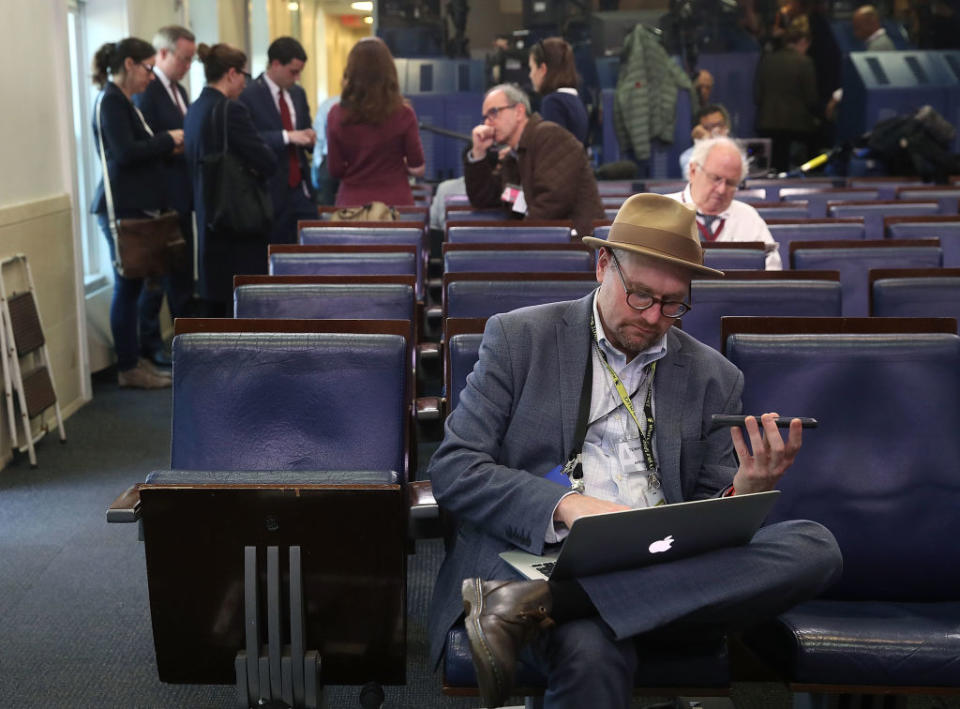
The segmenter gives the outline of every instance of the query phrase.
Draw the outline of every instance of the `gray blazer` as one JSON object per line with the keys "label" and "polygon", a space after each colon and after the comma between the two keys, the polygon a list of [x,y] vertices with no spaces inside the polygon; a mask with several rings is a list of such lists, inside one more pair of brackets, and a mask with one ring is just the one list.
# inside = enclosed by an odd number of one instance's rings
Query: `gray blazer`
{"label": "gray blazer", "polygon": [[[511,579],[517,575],[497,554],[513,547],[540,554],[554,508],[566,490],[542,477],[569,456],[573,443],[581,389],[590,359],[591,338],[589,324],[593,293],[579,300],[526,308],[492,317],[487,324],[476,365],[462,393],[460,403],[447,419],[444,438],[427,470],[439,505],[456,519],[456,527],[434,589],[429,634],[434,661],[439,661],[447,632],[463,613],[459,587],[464,577]],[[665,497],[668,503],[711,497],[730,485],[737,466],[729,432],[722,429],[707,437],[711,413],[740,413],[743,378],[740,371],[715,351],[675,328],[668,332],[667,354],[658,366],[654,386],[657,417],[656,438]]]}

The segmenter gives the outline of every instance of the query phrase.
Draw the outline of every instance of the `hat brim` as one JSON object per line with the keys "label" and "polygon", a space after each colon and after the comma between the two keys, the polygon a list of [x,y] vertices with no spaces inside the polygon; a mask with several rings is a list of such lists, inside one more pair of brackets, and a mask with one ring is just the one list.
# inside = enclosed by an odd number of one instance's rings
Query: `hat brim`
{"label": "hat brim", "polygon": [[582,242],[593,248],[598,249],[602,247],[616,248],[641,254],[653,258],[671,263],[690,270],[696,273],[721,277],[725,276],[725,272],[678,258],[646,247],[620,242],[611,242],[607,240],[590,236],[582,237]]}

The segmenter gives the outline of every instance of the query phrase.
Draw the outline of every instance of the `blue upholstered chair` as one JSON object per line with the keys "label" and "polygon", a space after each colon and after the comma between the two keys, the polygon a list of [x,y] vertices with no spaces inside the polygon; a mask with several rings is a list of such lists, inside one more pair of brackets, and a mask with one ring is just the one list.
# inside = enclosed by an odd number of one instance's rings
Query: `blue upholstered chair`
{"label": "blue upholstered chair", "polygon": [[[297,707],[322,705],[322,684],[403,683],[405,675],[405,575],[409,497],[406,489],[408,396],[406,324],[357,325],[348,321],[178,320],[175,327],[171,470],[152,473],[144,484],[132,487],[108,509],[108,521],[142,521],[158,671],[162,682],[235,684],[246,706],[277,703]],[[364,647],[360,657],[351,648]]]}
{"label": "blue upholstered chair", "polygon": [[847,186],[853,188],[867,188],[876,189],[878,193],[878,199],[883,200],[891,200],[897,198],[897,188],[905,186],[922,186],[923,183],[920,177],[850,177],[847,181]]}
{"label": "blue upholstered chair", "polygon": [[815,187],[785,187],[780,190],[780,198],[784,201],[802,200],[807,202],[808,208],[808,217],[813,218],[822,218],[827,216],[827,204],[831,201],[859,201],[864,202],[878,199],[878,193],[877,189],[859,188],[841,188],[819,189]]}
{"label": "blue upholstered chair", "polygon": [[870,315],[878,317],[952,317],[960,320],[960,269],[874,269],[869,272],[870,292]]}
{"label": "blue upholstered chair", "polygon": [[[730,672],[726,640],[706,642],[701,646],[689,646],[679,649],[658,644],[640,658],[636,684],[647,695],[725,696],[729,694]],[[482,333],[486,320],[479,318],[448,318],[445,323],[445,338],[448,343],[445,370],[445,382],[449,411],[456,407],[462,389],[478,358]],[[461,623],[449,632],[443,658],[443,692],[455,696],[475,696],[478,692],[475,672],[465,629]],[[516,694],[530,695],[528,706],[537,706],[536,695],[541,695],[546,686],[546,678],[522,663],[517,672]]]}
{"label": "blue upholstered chair", "polygon": [[425,229],[418,223],[390,222],[319,222],[302,222],[299,231],[299,243],[303,245],[366,245],[415,246],[417,255],[417,269],[418,282],[423,282],[428,254]]}
{"label": "blue upholstered chair", "polygon": [[721,317],[726,316],[800,316],[833,317],[841,314],[841,286],[837,272],[771,271],[756,273],[729,273],[724,279],[696,278],[691,285],[691,301],[693,308],[681,318],[684,331],[717,350],[721,350]]}
{"label": "blue upholstered chair", "polygon": [[865,239],[883,239],[883,218],[893,216],[912,216],[935,215],[940,213],[939,203],[935,200],[919,201],[891,200],[893,201],[878,200],[870,202],[845,202],[827,203],[827,216],[836,218],[853,217],[860,217],[864,219],[865,233]]}
{"label": "blue upholstered chair", "polygon": [[960,268],[960,216],[921,216],[919,217],[888,217],[884,219],[886,238],[898,239],[939,238],[944,254],[944,268]]}
{"label": "blue upholstered chair", "polygon": [[[809,192],[828,190],[838,187],[837,181],[830,178],[816,179],[810,179],[806,178],[798,179],[766,178],[748,178],[745,183],[745,188],[750,189],[762,188],[766,190],[765,201],[775,202],[781,200],[781,190],[802,188]],[[795,192],[794,197],[800,199],[804,199],[799,193]]]}
{"label": "blue upholstered chair", "polygon": [[793,242],[790,247],[791,264],[794,269],[807,270],[835,270],[839,272],[843,294],[842,305],[842,316],[865,317],[869,312],[869,299],[868,276],[870,269],[881,268],[939,268],[942,264],[942,252],[936,239],[918,241],[872,240],[858,241],[814,242]]}
{"label": "blue upholstered chair", "polygon": [[741,270],[764,271],[766,262],[765,246],[763,242],[709,242],[703,244],[704,256],[704,265],[723,271],[730,270]]}
{"label": "blue upholstered chair", "polygon": [[542,220],[516,220],[492,222],[476,221],[458,221],[447,221],[446,228],[446,243],[486,243],[493,242],[524,243],[570,243],[572,224],[564,221]]}
{"label": "blue upholstered chair", "polygon": [[444,273],[478,272],[595,272],[595,257],[591,249],[578,244],[496,244],[444,244],[442,248]]}
{"label": "blue upholstered chair", "polygon": [[335,319],[340,318],[415,321],[415,295],[412,285],[389,283],[340,283],[322,284],[312,283],[272,284],[247,284],[236,287],[234,291],[234,317],[239,318],[264,318]]}
{"label": "blue upholstered chair", "polygon": [[777,219],[802,219],[807,218],[809,214],[808,203],[804,200],[798,200],[789,202],[756,202],[751,205],[756,209],[758,213],[764,220]]}
{"label": "blue upholstered chair", "polygon": [[598,288],[594,272],[578,273],[534,273],[444,274],[443,305],[444,317],[465,318],[483,318],[527,306],[577,299]]}
{"label": "blue upholstered chair", "polygon": [[851,240],[864,238],[865,232],[862,218],[837,219],[790,219],[786,220],[774,219],[767,220],[767,224],[773,238],[779,245],[781,259],[784,269],[790,268],[790,245],[793,241],[830,240]]}
{"label": "blue upholstered chair", "polygon": [[468,204],[464,205],[451,204],[446,207],[445,213],[446,217],[445,222],[450,221],[502,221],[508,216],[506,210],[499,208],[474,208]]}
{"label": "blue upholstered chair", "polygon": [[958,211],[958,200],[960,200],[960,187],[954,186],[914,185],[900,186],[896,191],[896,198],[903,200],[937,200],[939,207],[939,213],[945,215],[956,215]]}
{"label": "blue upholstered chair", "polygon": [[[818,418],[819,428],[803,432],[803,449],[778,486],[782,493],[769,521],[804,517],[823,523],[834,533],[844,555],[842,578],[819,599],[804,603],[745,635],[748,644],[766,661],[773,664],[796,692],[870,694],[960,693],[960,536],[960,486],[956,481],[960,451],[960,344],[954,320],[913,318],[782,319],[729,318],[724,321],[726,356],[744,372],[743,407],[748,412],[775,411]],[[881,706],[847,699],[847,703],[815,704],[811,706]],[[886,700],[882,706],[906,706]]]}

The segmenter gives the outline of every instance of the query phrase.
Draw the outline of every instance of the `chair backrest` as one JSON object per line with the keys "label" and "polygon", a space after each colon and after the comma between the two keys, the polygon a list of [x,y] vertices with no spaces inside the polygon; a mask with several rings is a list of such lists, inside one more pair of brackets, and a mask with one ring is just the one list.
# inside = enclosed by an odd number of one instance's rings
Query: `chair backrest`
{"label": "chair backrest", "polygon": [[704,255],[704,265],[720,270],[765,270],[765,247],[763,242],[709,242],[702,244]]}
{"label": "chair backrest", "polygon": [[890,216],[909,216],[934,215],[939,213],[939,203],[935,201],[878,200],[871,202],[857,202],[845,201],[827,204],[827,216],[840,218],[847,217],[862,217],[864,221],[866,239],[878,239],[883,238],[883,218]]}
{"label": "chair backrest", "polygon": [[601,195],[601,199],[602,205],[606,208],[619,208],[632,194],[630,191],[625,193],[613,194],[610,193]]}
{"label": "chair backrest", "polygon": [[749,189],[762,188],[766,190],[766,201],[779,201],[781,197],[781,189],[804,188],[810,191],[821,191],[842,186],[834,179],[805,179],[759,178],[748,178],[745,183],[745,188]]}
{"label": "chair backrest", "polygon": [[766,219],[768,228],[773,238],[779,245],[781,260],[785,269],[790,267],[790,244],[794,241],[827,240],[842,240],[863,239],[865,234],[863,218],[852,218],[840,219],[832,218],[830,219]]}
{"label": "chair backrest", "polygon": [[410,285],[395,283],[307,283],[265,284],[242,284],[234,289],[234,314],[235,318],[360,319],[415,321],[416,303],[414,288]]}
{"label": "chair backrest", "polygon": [[597,180],[597,184],[598,192],[601,196],[606,195],[614,195],[633,194],[639,191],[635,187],[635,183],[631,180]]}
{"label": "chair backrest", "polygon": [[938,268],[942,266],[942,254],[938,240],[909,241],[887,240],[880,241],[796,242],[791,244],[790,258],[793,269],[810,270],[835,270],[839,272],[843,294],[842,315],[858,317],[869,315],[868,271],[873,268]]}
{"label": "chair backrest", "polygon": [[898,269],[874,269],[869,272],[870,296],[870,315],[878,317],[951,317],[960,319],[960,268],[928,269]]}
{"label": "chair backrest", "polygon": [[730,273],[724,279],[696,278],[691,283],[691,301],[693,308],[681,318],[683,330],[714,349],[721,350],[721,318],[725,316],[788,316],[833,317],[841,315],[841,289],[838,272],[832,271],[812,272],[808,271],[760,271],[762,272]]}
{"label": "chair backrest", "polygon": [[269,274],[277,276],[336,275],[396,275],[413,277],[418,300],[422,300],[423,289],[416,246],[374,245],[269,245],[268,251]]}
{"label": "chair backrest", "polygon": [[446,228],[446,242],[451,243],[478,243],[501,242],[524,243],[570,243],[573,225],[570,221],[552,220],[514,220],[493,222],[481,221],[447,221]]}
{"label": "chair backrest", "polygon": [[593,291],[598,286],[594,272],[572,273],[455,273],[443,274],[443,308],[445,317],[464,318],[484,318],[523,307],[576,299]]}
{"label": "chair backrest", "polygon": [[812,218],[821,218],[827,216],[827,204],[831,201],[856,201],[865,202],[879,199],[877,189],[857,188],[841,188],[819,189],[815,187],[787,187],[780,190],[780,197],[783,201],[802,200],[806,201],[808,205],[808,216]]}
{"label": "chair backrest", "polygon": [[761,218],[765,220],[774,219],[803,219],[809,217],[808,203],[804,200],[797,200],[789,202],[755,202],[751,204],[757,211]]}
{"label": "chair backrest", "polygon": [[960,344],[954,319],[845,318],[825,320],[800,318],[725,318],[726,356],[744,372],[743,408],[750,413],[769,411],[817,418],[820,427],[804,431],[802,450],[778,485],[782,493],[767,522],[808,518],[824,524],[836,537],[845,559],[842,578],[826,595],[836,598],[901,601],[956,600],[960,591],[960,515],[960,488],[955,481],[960,453]]}
{"label": "chair backrest", "polygon": [[876,189],[878,193],[878,199],[885,200],[895,199],[897,188],[903,186],[919,186],[923,184],[921,178],[917,177],[850,177],[847,181],[847,186],[853,188],[867,188]]}
{"label": "chair backrest", "polygon": [[960,200],[960,187],[925,185],[909,185],[896,188],[896,198],[904,200],[934,200],[938,202],[940,214],[949,215],[956,215],[958,211],[958,200]]}
{"label": "chair backrest", "polygon": [[481,244],[442,244],[443,273],[477,272],[593,272],[595,268],[594,252],[582,244],[547,244],[485,243]]}
{"label": "chair backrest", "polygon": [[394,470],[406,481],[408,461],[407,434],[411,386],[408,374],[408,321],[177,319],[173,349],[174,369],[171,468],[193,470]]}
{"label": "chair backrest", "polygon": [[644,192],[660,194],[670,194],[683,191],[687,183],[685,180],[647,180],[642,185],[642,189],[636,190],[639,192]]}
{"label": "chair backrest", "polygon": [[444,381],[447,400],[447,412],[452,411],[458,403],[460,394],[465,385],[467,376],[471,373],[478,359],[482,335],[486,322],[486,318],[447,318],[444,323],[445,352],[444,373]]}
{"label": "chair backrest", "polygon": [[426,250],[425,231],[421,224],[400,222],[300,222],[305,225],[299,229],[299,242],[304,245],[395,245],[414,246],[417,250],[418,280],[422,282],[425,269]]}
{"label": "chair backrest", "polygon": [[738,190],[735,195],[735,198],[740,201],[753,204],[756,203],[762,203],[766,201],[766,189],[762,188],[744,188]]}
{"label": "chair backrest", "polygon": [[885,237],[897,239],[939,238],[944,252],[944,267],[953,268],[960,267],[960,216],[936,216],[904,217],[884,217]]}
{"label": "chair backrest", "polygon": [[454,203],[446,205],[445,212],[446,221],[454,220],[459,221],[503,221],[507,215],[504,209],[500,208],[474,208],[468,204],[464,205]]}

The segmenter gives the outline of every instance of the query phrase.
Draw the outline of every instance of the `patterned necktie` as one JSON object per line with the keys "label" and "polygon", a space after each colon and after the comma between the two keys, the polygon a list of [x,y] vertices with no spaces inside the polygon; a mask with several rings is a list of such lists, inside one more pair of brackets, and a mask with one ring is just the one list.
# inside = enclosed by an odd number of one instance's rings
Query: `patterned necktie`
{"label": "patterned necktie", "polygon": [[[295,145],[291,144],[288,147],[288,186],[295,187],[299,185],[301,181],[301,174],[299,162]],[[282,89],[278,92],[279,98],[279,109],[281,120],[284,130],[290,132],[294,130],[289,108],[284,97],[284,93]]]}

